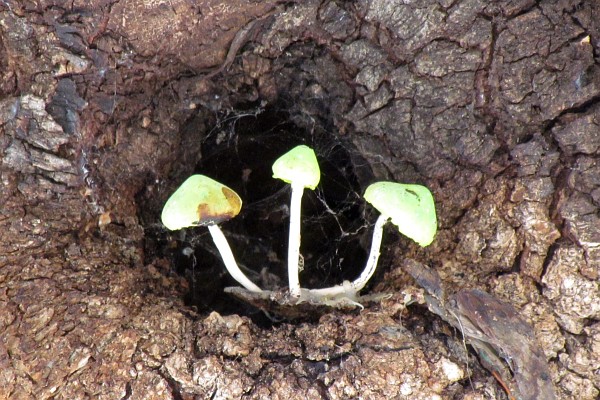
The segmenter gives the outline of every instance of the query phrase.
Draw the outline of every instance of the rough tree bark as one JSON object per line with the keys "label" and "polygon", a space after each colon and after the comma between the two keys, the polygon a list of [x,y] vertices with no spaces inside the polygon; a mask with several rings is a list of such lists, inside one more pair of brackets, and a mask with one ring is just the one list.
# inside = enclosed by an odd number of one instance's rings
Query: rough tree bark
{"label": "rough tree bark", "polygon": [[[600,391],[600,291],[598,281],[600,258],[600,68],[596,57],[600,52],[599,6],[591,1],[476,0],[251,2],[209,0],[55,1],[2,0],[0,8],[0,399],[230,399],[295,398],[507,399],[504,389],[463,345],[461,334],[420,306],[405,307],[407,295],[418,299],[420,291],[401,267],[403,258],[411,257],[436,268],[447,290],[480,289],[512,304],[535,329],[560,398],[595,399]],[[193,286],[174,267],[158,223],[160,208],[174,187],[202,161],[202,145],[210,140],[224,116],[244,114],[251,103],[259,111],[271,107],[284,110],[292,124],[308,137],[326,131],[369,165],[373,178],[424,183],[434,191],[441,228],[433,245],[424,251],[406,241],[389,243],[385,276],[372,290],[393,296],[358,313],[330,312],[318,318],[265,325],[240,307],[238,312],[212,312],[211,307],[185,303],[191,291],[221,297],[222,286]]]}

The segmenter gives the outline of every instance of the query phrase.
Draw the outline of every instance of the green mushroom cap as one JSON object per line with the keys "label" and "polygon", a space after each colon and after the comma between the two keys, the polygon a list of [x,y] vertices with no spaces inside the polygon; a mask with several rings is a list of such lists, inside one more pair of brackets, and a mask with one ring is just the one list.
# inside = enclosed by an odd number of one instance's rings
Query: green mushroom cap
{"label": "green mushroom cap", "polygon": [[299,145],[278,158],[274,163],[272,167],[274,178],[283,180],[288,183],[300,183],[304,187],[314,190],[320,180],[320,170],[314,150],[307,146],[303,145]]}
{"label": "green mushroom cap", "polygon": [[364,198],[383,215],[389,217],[401,233],[413,240],[423,247],[428,246],[432,242],[437,230],[437,220],[433,197],[428,188],[420,185],[391,182],[377,182],[369,186],[365,193]]}
{"label": "green mushroom cap", "polygon": [[176,190],[166,202],[161,215],[162,223],[171,231],[193,226],[202,226],[216,224],[230,219],[239,214],[243,202],[236,192],[224,185],[204,175],[192,175]]}

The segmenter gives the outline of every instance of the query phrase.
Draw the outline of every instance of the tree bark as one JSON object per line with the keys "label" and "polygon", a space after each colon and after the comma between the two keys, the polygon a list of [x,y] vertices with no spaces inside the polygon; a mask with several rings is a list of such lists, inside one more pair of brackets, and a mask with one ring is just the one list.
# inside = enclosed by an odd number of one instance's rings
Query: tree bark
{"label": "tree bark", "polygon": [[[421,288],[402,270],[402,258],[413,258],[436,269],[447,291],[483,290],[511,305],[533,328],[560,398],[595,399],[599,393],[600,290],[597,282],[600,259],[600,170],[600,68],[594,54],[600,54],[599,7],[590,1],[415,1],[320,2],[148,0],[71,2],[1,0],[0,6],[0,399],[226,399],[297,398],[506,399],[506,392],[463,343],[462,336],[425,308]],[[353,252],[372,223],[360,196],[374,179],[426,184],[435,195],[440,230],[433,244],[425,249],[388,231],[382,270],[370,291],[392,295],[358,313],[335,310],[297,320],[273,323],[221,293],[228,280],[201,232],[177,235],[160,228],[159,215],[165,200],[181,181],[199,168],[214,169],[213,159],[226,164],[219,173],[268,189],[263,197],[273,202],[269,153],[296,141],[315,145],[320,163],[332,166],[329,182],[353,194],[331,223],[303,227],[305,270],[300,280],[310,285],[351,276],[336,265],[323,272],[309,258],[323,241],[306,232],[342,228],[327,246],[333,260],[362,267],[360,256],[337,256],[336,245],[354,235]],[[276,204],[254,220],[249,215],[227,228],[239,245],[233,252],[257,258],[254,279],[280,281],[277,245],[244,246],[262,234],[276,242],[288,219]],[[196,271],[185,266],[184,247],[194,247],[195,266],[205,262],[207,270]],[[305,206],[310,209],[334,202],[325,188]],[[253,140],[263,147],[245,152]]]}

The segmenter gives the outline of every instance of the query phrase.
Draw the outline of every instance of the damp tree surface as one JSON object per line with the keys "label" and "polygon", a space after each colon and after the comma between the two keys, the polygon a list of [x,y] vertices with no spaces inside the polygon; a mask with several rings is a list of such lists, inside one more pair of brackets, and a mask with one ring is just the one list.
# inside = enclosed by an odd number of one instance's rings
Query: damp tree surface
{"label": "damp tree surface", "polygon": [[[511,340],[522,330],[515,314],[533,327],[537,361],[545,363],[559,399],[596,399],[599,393],[600,292],[598,281],[600,258],[600,66],[600,9],[593,1],[317,1],[289,2],[185,1],[1,1],[0,11],[0,399],[226,399],[295,398],[508,399],[507,393],[477,350],[481,344],[453,324],[448,315],[428,311],[425,294],[435,297],[442,288],[456,303],[448,310],[470,314],[483,298],[508,320],[505,325],[479,320],[489,336],[522,361],[528,358]],[[245,202],[239,217],[221,225],[246,274],[263,287],[285,287],[289,190],[271,175],[271,163],[298,143],[315,148],[321,169],[321,185],[303,198],[301,286],[325,287],[355,278],[363,268],[376,215],[362,199],[366,187],[378,179],[426,185],[434,194],[439,222],[438,236],[425,250],[387,228],[378,272],[365,292],[392,294],[360,311],[309,313],[294,321],[270,316],[223,293],[232,284],[205,229],[191,229],[174,234],[160,225],[160,212],[168,196],[190,175],[201,172],[233,188]],[[407,258],[432,268],[440,277],[430,280],[414,279]]]}

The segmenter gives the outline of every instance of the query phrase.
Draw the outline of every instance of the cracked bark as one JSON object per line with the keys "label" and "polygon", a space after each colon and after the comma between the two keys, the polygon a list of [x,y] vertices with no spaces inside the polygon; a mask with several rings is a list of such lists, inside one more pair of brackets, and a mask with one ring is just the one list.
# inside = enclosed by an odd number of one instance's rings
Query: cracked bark
{"label": "cracked bark", "polygon": [[[413,257],[436,268],[446,288],[485,290],[513,305],[534,328],[561,398],[595,399],[599,392],[598,368],[600,239],[598,162],[600,143],[599,11],[593,2],[507,1],[373,1],[361,3],[309,1],[279,5],[275,2],[167,1],[20,2],[0,1],[0,397],[13,399],[76,398],[118,399],[265,398],[507,398],[472,353],[465,354],[460,335],[418,306],[404,307],[408,295],[419,300],[420,292],[400,267],[402,258]],[[372,291],[391,292],[393,296],[359,314],[332,312],[314,320],[263,327],[240,307],[239,315],[212,313],[210,307],[192,309],[183,301],[193,289],[205,297],[220,297],[222,287],[203,283],[196,287],[174,271],[172,260],[159,251],[154,232],[159,211],[178,178],[190,173],[201,159],[204,143],[229,109],[247,112],[247,103],[285,109],[292,124],[308,132],[331,132],[370,165],[374,178],[424,183],[435,193],[441,229],[433,245],[424,251],[403,240],[390,242],[385,274]]]}

